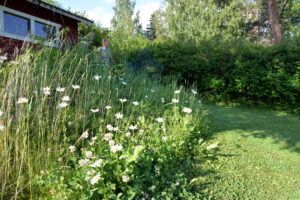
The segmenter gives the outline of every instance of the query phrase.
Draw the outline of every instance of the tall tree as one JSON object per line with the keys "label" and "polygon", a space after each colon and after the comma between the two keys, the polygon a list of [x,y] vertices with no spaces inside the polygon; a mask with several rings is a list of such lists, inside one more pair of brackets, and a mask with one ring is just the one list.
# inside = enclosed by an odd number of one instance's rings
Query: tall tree
{"label": "tall tree", "polygon": [[159,9],[153,12],[152,18],[153,28],[155,29],[155,33],[156,37],[160,37],[167,36],[168,32],[166,21],[166,14],[163,10],[162,8]]}
{"label": "tall tree", "polygon": [[228,39],[234,37],[238,37],[242,36],[242,25],[244,18],[242,14],[244,10],[242,3],[237,1],[226,1],[226,4],[221,1],[207,0],[187,0],[166,0],[168,7],[167,5],[166,15],[170,36],[180,40],[185,40],[193,42],[198,42],[204,39]]}
{"label": "tall tree", "polygon": [[135,17],[133,21],[134,25],[134,32],[137,36],[137,34],[142,34],[143,30],[142,29],[142,25],[140,21],[140,10],[138,10]]}
{"label": "tall tree", "polygon": [[276,4],[276,0],[270,0],[268,1],[269,9],[269,17],[272,28],[272,31],[275,42],[275,44],[279,44],[281,40],[282,35],[281,34],[280,23],[279,25],[278,14]]}
{"label": "tall tree", "polygon": [[134,12],[135,2],[134,2],[130,0],[116,0],[115,5],[113,8],[114,12],[114,16],[112,20],[111,20],[113,31],[114,34],[118,34],[119,37],[124,39],[133,36],[134,32],[134,23],[132,17]]}
{"label": "tall tree", "polygon": [[155,39],[156,37],[156,32],[153,22],[154,14],[152,14],[150,18],[149,23],[146,29],[146,37],[150,39],[151,40]]}

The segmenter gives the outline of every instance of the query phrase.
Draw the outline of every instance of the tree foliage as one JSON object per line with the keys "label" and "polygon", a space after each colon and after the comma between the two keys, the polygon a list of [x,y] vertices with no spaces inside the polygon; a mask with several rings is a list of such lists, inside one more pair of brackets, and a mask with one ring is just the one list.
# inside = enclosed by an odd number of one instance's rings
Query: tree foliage
{"label": "tree foliage", "polygon": [[134,22],[132,18],[134,12],[135,2],[134,2],[130,0],[116,0],[115,5],[113,8],[114,12],[114,16],[111,22],[113,30],[113,34],[118,36],[118,38],[122,38],[125,39],[129,37],[134,35]]}

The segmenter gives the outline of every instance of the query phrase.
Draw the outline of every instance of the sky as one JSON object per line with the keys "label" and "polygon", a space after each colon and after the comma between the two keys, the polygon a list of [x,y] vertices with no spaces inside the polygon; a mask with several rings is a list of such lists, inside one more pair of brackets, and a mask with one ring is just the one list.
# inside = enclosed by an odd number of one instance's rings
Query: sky
{"label": "sky", "polygon": [[[95,20],[96,23],[100,23],[104,27],[110,28],[111,25],[110,22],[114,14],[112,7],[115,5],[115,0],[58,0],[58,2],[60,2],[64,8],[70,8],[75,11],[86,12],[87,15],[89,19]],[[140,20],[143,26],[143,29],[146,29],[147,24],[149,24],[150,15],[156,10],[159,8],[162,3],[162,0],[136,0],[135,10],[135,14],[139,9],[140,11]]]}

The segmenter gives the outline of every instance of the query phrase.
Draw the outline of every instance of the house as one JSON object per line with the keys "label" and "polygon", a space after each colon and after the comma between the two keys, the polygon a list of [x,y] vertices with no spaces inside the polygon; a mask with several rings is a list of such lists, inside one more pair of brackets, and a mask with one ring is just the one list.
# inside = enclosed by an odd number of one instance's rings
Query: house
{"label": "house", "polygon": [[[33,42],[35,38],[50,39],[57,39],[60,30],[67,28],[68,31],[66,36],[74,45],[78,40],[78,22],[83,22],[91,25],[93,22],[85,18],[72,13],[39,0],[0,0],[0,54],[6,53],[10,54],[14,52],[15,48],[21,48],[24,41]],[[45,42],[46,45],[56,45],[53,43],[49,43]]]}

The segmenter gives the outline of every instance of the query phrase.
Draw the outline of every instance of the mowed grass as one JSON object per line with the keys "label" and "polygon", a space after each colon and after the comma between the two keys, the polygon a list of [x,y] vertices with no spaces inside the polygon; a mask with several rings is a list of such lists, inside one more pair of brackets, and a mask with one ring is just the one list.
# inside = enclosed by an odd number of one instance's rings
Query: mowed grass
{"label": "mowed grass", "polygon": [[219,150],[216,157],[212,157],[212,159],[199,167],[204,171],[210,170],[210,173],[203,174],[203,177],[197,182],[201,185],[206,187],[206,191],[209,199],[300,199],[300,116],[283,112],[235,106],[204,104],[205,109],[209,110],[210,127],[214,133],[213,141],[219,142]]}

